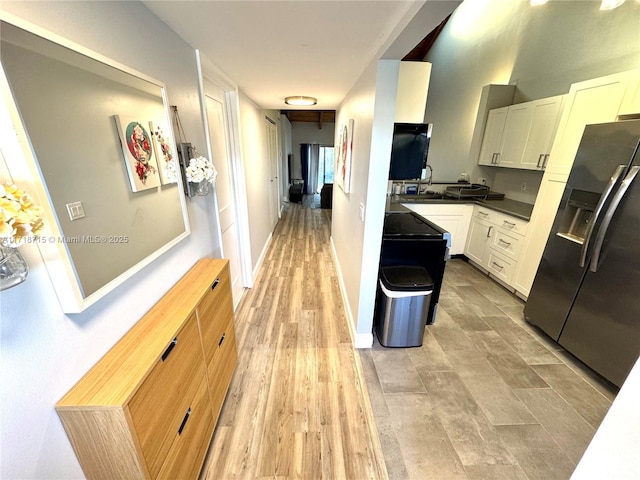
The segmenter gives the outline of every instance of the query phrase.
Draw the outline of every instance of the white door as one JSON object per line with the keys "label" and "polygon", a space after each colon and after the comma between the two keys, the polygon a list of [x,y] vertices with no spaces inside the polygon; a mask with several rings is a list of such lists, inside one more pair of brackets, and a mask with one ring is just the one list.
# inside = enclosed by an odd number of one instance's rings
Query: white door
{"label": "white door", "polygon": [[230,260],[230,270],[234,307],[239,303],[244,289],[242,278],[241,255],[233,185],[232,180],[232,170],[226,142],[227,138],[225,124],[224,91],[208,87],[205,95],[207,116],[213,163],[218,173],[216,184],[216,190],[222,240],[223,256]]}
{"label": "white door", "polygon": [[280,214],[280,199],[278,175],[278,150],[277,127],[275,123],[270,118],[265,118],[266,126],[267,148],[267,155],[268,159],[270,180],[269,189],[269,209],[272,229],[276,227]]}

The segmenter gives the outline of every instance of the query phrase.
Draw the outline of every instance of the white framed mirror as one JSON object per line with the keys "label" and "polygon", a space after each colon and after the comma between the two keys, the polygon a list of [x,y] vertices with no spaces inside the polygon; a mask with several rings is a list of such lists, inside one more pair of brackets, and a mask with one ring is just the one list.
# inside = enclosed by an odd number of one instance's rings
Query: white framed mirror
{"label": "white framed mirror", "polygon": [[[3,15],[0,26],[0,92],[4,101],[0,110],[0,148],[13,181],[32,195],[45,210],[45,231],[36,240],[64,313],[80,313],[190,234],[190,230],[165,87],[163,83],[48,32]],[[80,204],[83,216],[77,218]],[[172,176],[171,161],[176,169]]]}

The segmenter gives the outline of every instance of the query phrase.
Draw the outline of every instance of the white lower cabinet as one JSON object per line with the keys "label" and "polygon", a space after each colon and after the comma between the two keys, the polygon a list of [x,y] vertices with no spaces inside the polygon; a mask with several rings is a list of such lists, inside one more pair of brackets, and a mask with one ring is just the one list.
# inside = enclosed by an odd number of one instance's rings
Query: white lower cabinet
{"label": "white lower cabinet", "polygon": [[475,205],[465,248],[465,255],[475,264],[508,286],[512,287],[515,272],[525,234],[528,227],[527,221],[480,206]]}
{"label": "white lower cabinet", "polygon": [[450,233],[451,237],[450,255],[464,254],[467,237],[473,209],[473,205],[469,204],[416,204],[406,203],[402,205],[430,221]]}

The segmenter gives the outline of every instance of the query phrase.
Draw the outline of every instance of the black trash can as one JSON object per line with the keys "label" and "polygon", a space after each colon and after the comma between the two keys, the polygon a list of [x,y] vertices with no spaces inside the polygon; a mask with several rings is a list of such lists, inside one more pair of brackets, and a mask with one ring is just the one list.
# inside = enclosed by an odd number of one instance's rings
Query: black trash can
{"label": "black trash can", "polygon": [[414,347],[422,345],[424,332],[429,310],[431,295],[433,293],[434,283],[425,268],[418,266],[387,266],[381,268],[379,286],[379,307],[376,333],[380,344],[386,347]]}

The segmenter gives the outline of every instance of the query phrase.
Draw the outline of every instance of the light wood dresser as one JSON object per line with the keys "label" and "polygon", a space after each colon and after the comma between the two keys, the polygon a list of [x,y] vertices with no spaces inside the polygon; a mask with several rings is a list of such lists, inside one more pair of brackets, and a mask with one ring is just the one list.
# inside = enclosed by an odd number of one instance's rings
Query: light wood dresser
{"label": "light wood dresser", "polygon": [[201,469],[237,360],[230,278],[228,260],[202,259],[57,403],[56,409],[87,478],[111,480],[156,479],[197,479]]}

